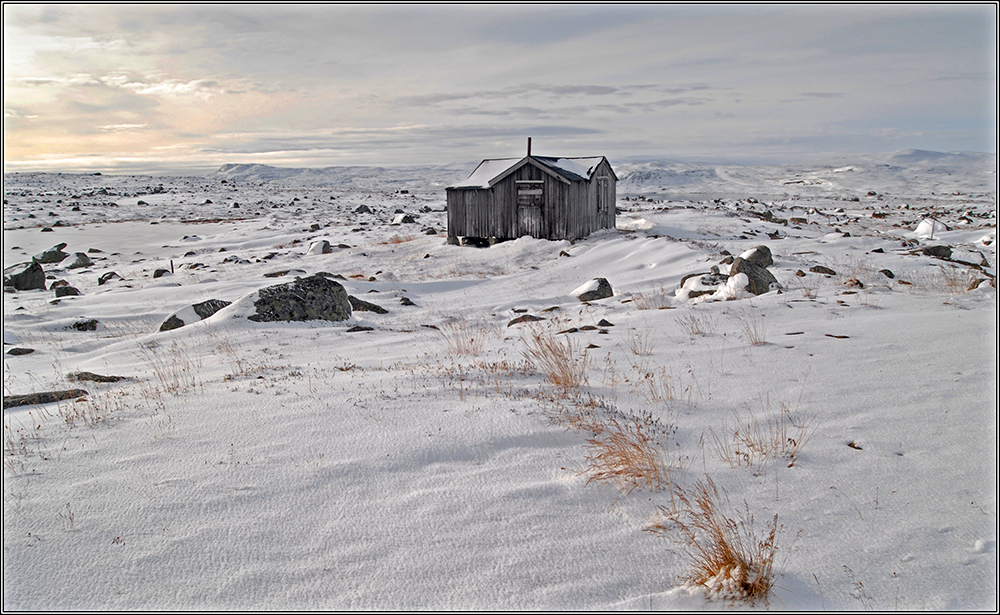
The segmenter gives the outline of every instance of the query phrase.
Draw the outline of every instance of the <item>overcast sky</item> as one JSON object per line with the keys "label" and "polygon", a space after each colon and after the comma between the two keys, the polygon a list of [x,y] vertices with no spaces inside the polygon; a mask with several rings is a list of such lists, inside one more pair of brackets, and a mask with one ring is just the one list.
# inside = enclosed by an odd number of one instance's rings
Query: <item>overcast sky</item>
{"label": "overcast sky", "polygon": [[997,12],[996,5],[634,5],[477,6],[205,5],[4,5],[4,171],[33,170],[172,173],[213,171],[224,163],[253,162],[285,166],[444,164],[523,155],[527,136],[533,137],[533,154],[566,156],[607,155],[612,162],[644,159],[786,163],[854,153],[879,153],[909,148],[996,152]]}

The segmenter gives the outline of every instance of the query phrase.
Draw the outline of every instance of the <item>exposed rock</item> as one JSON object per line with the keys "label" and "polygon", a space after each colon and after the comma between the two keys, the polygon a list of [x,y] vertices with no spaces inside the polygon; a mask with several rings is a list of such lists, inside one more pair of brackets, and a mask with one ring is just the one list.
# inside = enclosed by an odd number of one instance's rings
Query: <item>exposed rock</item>
{"label": "exposed rock", "polygon": [[513,319],[508,323],[507,327],[517,324],[528,322],[534,322],[538,321],[545,320],[545,318],[532,315],[528,314],[523,315]]}
{"label": "exposed rock", "polygon": [[78,321],[71,326],[72,329],[83,332],[84,331],[96,331],[99,323],[96,319],[89,319]]}
{"label": "exposed rock", "polygon": [[98,279],[98,285],[102,285],[111,280],[118,279],[120,280],[121,278],[117,273],[113,271],[109,271],[101,275]]}
{"label": "exposed rock", "polygon": [[287,275],[290,273],[303,274],[307,273],[303,270],[295,269],[291,269],[289,270],[281,270],[267,273],[263,274],[264,277],[269,278],[282,277]]}
{"label": "exposed rock", "polygon": [[945,259],[951,259],[952,251],[950,247],[946,245],[940,245],[938,246],[929,246],[922,249],[922,254],[928,256]]}
{"label": "exposed rock", "polygon": [[37,262],[33,261],[30,263],[21,263],[4,269],[4,287],[9,286],[18,291],[27,290],[46,290],[45,275],[43,268]]}
{"label": "exposed rock", "polygon": [[372,210],[366,205],[362,204],[355,209],[353,213],[360,214],[371,214]]}
{"label": "exposed rock", "polygon": [[605,319],[601,319],[598,323],[598,326],[603,327],[610,327],[614,326],[614,324]]}
{"label": "exposed rock", "polygon": [[210,299],[203,302],[186,307],[179,310],[168,316],[158,329],[162,332],[176,329],[209,318],[217,312],[231,304],[231,302],[215,299]]}
{"label": "exposed rock", "polygon": [[745,290],[755,295],[760,295],[768,292],[772,289],[772,285],[778,285],[776,278],[766,268],[756,265],[741,257],[737,257],[731,266],[730,271],[730,278],[741,273],[746,275],[749,283],[745,286]]}
{"label": "exposed rock", "polygon": [[16,356],[24,355],[33,353],[35,349],[29,348],[20,347],[12,348],[6,352],[7,355]]}
{"label": "exposed rock", "polygon": [[128,377],[120,376],[107,376],[89,372],[82,371],[68,374],[66,378],[72,382],[89,381],[104,383],[111,383],[126,380]]}
{"label": "exposed rock", "polygon": [[59,286],[55,288],[55,297],[58,298],[66,296],[78,296],[82,294],[77,288],[67,285],[63,286]]}
{"label": "exposed rock", "polygon": [[352,308],[346,290],[338,283],[321,276],[314,275],[306,278],[298,278],[291,282],[261,289],[258,293],[258,299],[253,303],[257,312],[247,318],[259,322],[320,320],[337,321],[347,320],[351,316]]}
{"label": "exposed rock", "polygon": [[419,216],[411,214],[401,213],[397,213],[394,218],[392,224],[410,224],[415,223]]}
{"label": "exposed rock", "polygon": [[28,405],[37,405],[80,398],[89,394],[86,390],[78,389],[67,390],[44,392],[18,396],[4,396],[3,401],[3,408],[17,407]]}
{"label": "exposed rock", "polygon": [[605,298],[612,297],[614,293],[610,283],[604,278],[595,278],[595,279],[575,289],[571,294],[578,297],[581,302],[585,302],[594,301]]}
{"label": "exposed rock", "polygon": [[811,267],[809,271],[822,274],[831,276],[836,275],[836,272],[831,269],[821,265],[817,265],[812,267]]}
{"label": "exposed rock", "polygon": [[750,263],[759,267],[765,268],[770,267],[773,263],[772,253],[766,245],[761,245],[743,253],[741,257]]}
{"label": "exposed rock", "polygon": [[357,298],[353,296],[348,296],[353,311],[367,311],[379,314],[384,314],[388,313],[388,310],[375,304]]}
{"label": "exposed rock", "polygon": [[372,331],[375,329],[372,327],[360,325],[355,325],[348,328],[346,332],[351,333],[368,331]]}
{"label": "exposed rock", "polygon": [[406,306],[414,306],[416,305],[412,300],[405,296],[401,296],[400,301],[401,305]]}
{"label": "exposed rock", "polygon": [[231,304],[231,302],[217,299],[210,299],[200,303],[192,305],[192,308],[197,315],[202,319],[206,319],[215,314],[215,313]]}
{"label": "exposed rock", "polygon": [[53,247],[38,254],[33,257],[33,260],[41,264],[58,263],[60,262],[69,256],[67,253],[62,251],[67,245],[66,243],[60,243]]}
{"label": "exposed rock", "polygon": [[74,253],[74,260],[67,267],[71,269],[75,268],[88,267],[93,265],[92,261],[86,253],[80,252]]}
{"label": "exposed rock", "polygon": [[307,254],[311,255],[324,254],[332,253],[332,247],[329,241],[325,240],[322,240],[311,243],[307,251]]}
{"label": "exposed rock", "polygon": [[892,271],[888,269],[884,269],[878,272],[882,274],[886,277],[892,279],[895,277]]}
{"label": "exposed rock", "polygon": [[154,270],[152,278],[156,279],[163,276],[171,273],[170,270],[163,268],[158,268]]}

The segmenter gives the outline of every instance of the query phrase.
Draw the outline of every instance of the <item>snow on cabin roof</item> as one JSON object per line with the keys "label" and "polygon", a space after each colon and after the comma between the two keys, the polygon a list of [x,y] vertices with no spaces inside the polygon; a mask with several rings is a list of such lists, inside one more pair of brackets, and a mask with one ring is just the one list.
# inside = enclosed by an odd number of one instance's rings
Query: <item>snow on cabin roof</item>
{"label": "snow on cabin roof", "polygon": [[511,158],[507,159],[503,159],[483,160],[479,165],[466,180],[454,184],[451,188],[490,188],[490,180],[496,177],[503,174],[517,163],[524,159],[522,158]]}
{"label": "snow on cabin roof", "polygon": [[557,158],[535,157],[535,159],[552,168],[569,179],[589,181],[594,171],[604,157]]}
{"label": "snow on cabin roof", "polygon": [[[483,189],[490,188],[492,181],[506,174],[512,169],[528,158],[507,158],[505,159],[491,159],[483,160],[467,179],[449,187],[459,189]],[[542,164],[567,179],[577,181],[589,181],[594,171],[604,158],[600,156],[596,157],[562,158],[531,156],[533,160]]]}

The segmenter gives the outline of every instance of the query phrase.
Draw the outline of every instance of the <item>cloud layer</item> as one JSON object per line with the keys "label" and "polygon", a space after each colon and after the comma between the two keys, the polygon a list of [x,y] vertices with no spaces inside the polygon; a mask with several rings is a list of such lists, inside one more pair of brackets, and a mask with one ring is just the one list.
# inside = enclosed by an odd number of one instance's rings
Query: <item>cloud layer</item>
{"label": "cloud layer", "polygon": [[284,6],[4,5],[5,96],[4,100],[5,170],[94,170],[143,172],[205,171],[231,161],[319,167],[340,164],[442,164],[521,154],[527,136],[536,137],[534,152],[560,155],[605,155],[618,160],[653,158],[778,162],[832,154],[918,149],[994,151],[996,139],[996,8],[987,4],[952,7],[834,6],[557,6]]}

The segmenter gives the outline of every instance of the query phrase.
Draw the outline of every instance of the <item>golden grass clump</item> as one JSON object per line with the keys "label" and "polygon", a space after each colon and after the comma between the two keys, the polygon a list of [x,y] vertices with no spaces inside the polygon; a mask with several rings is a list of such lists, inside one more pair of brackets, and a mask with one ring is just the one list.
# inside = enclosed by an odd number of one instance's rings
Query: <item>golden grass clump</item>
{"label": "golden grass clump", "polygon": [[588,357],[586,351],[579,353],[572,342],[567,336],[559,337],[540,329],[531,329],[525,337],[526,348],[523,355],[545,376],[547,382],[565,393],[575,390],[587,383]]}
{"label": "golden grass clump", "polygon": [[588,426],[596,433],[593,438],[588,439],[589,451],[586,457],[588,478],[588,484],[593,481],[610,481],[627,494],[638,488],[654,491],[672,487],[671,469],[664,459],[656,435],[637,417],[620,420],[611,417],[602,422],[595,422]]}
{"label": "golden grass clump", "polygon": [[765,526],[763,535],[759,534],[754,526],[754,518],[747,508],[734,519],[720,510],[720,494],[713,481],[707,477],[704,481],[699,480],[691,492],[678,491],[677,496],[683,506],[680,512],[660,507],[666,518],[645,529],[651,532],[665,534],[679,531],[684,553],[690,558],[690,567],[686,576],[687,586],[702,588],[709,597],[751,604],[763,600],[766,605],[775,582],[774,558],[778,549],[776,539],[779,528],[777,515]]}

